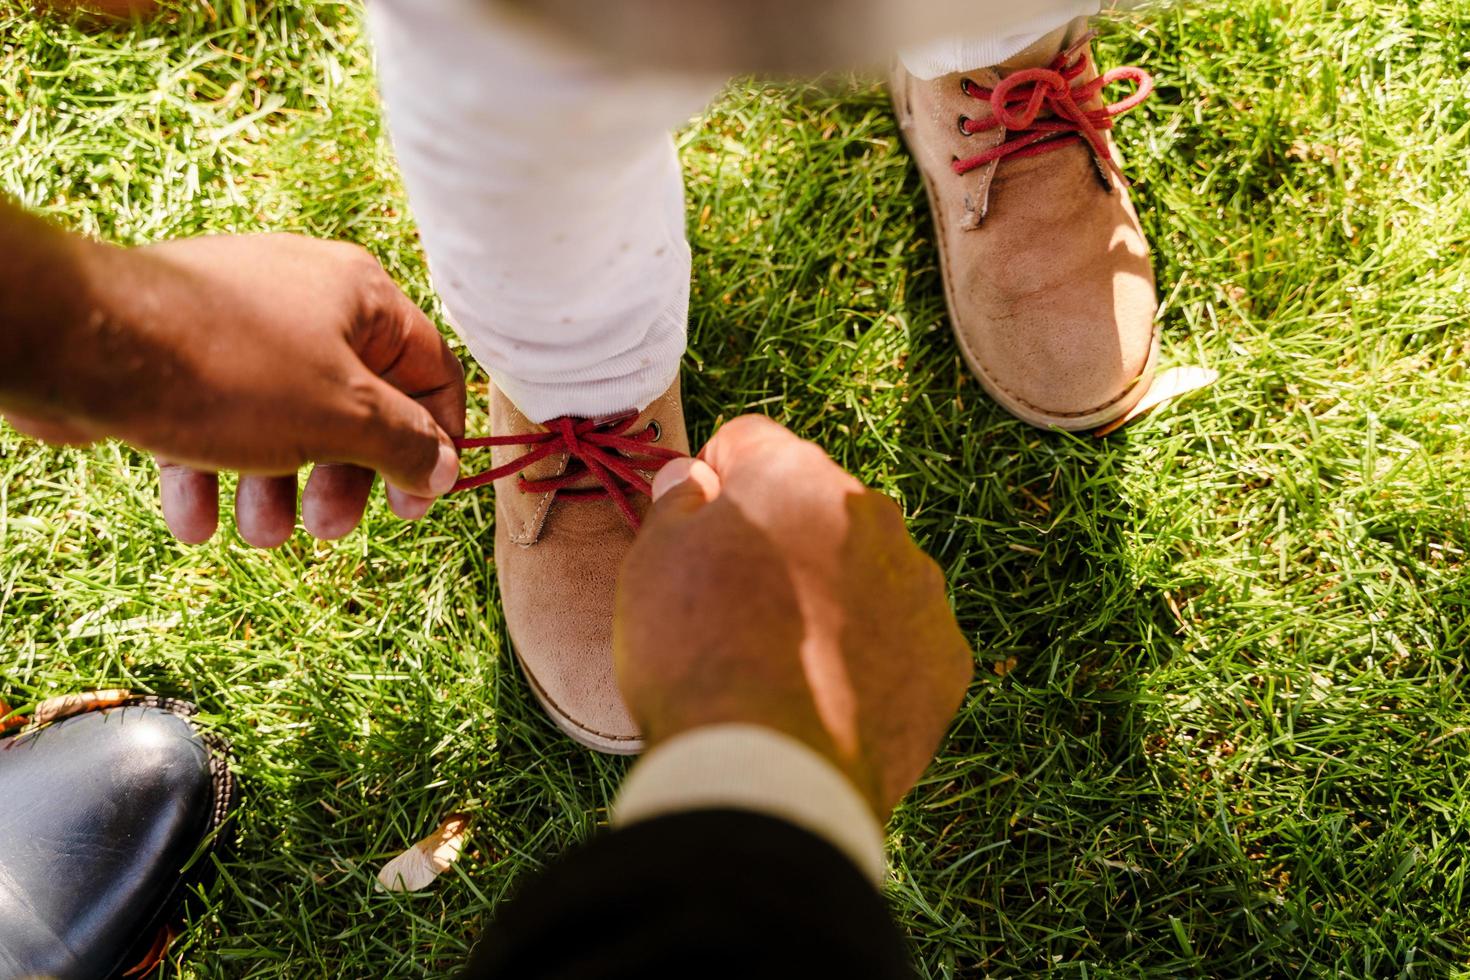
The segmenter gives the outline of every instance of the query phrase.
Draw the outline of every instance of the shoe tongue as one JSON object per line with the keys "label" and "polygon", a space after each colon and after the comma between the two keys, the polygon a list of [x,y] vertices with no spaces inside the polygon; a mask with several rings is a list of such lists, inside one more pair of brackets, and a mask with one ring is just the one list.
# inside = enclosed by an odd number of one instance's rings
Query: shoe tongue
{"label": "shoe tongue", "polygon": [[595,489],[603,486],[582,463],[576,460],[569,460],[568,471],[575,470],[581,470],[583,474],[581,479],[575,480],[564,489],[575,490]]}

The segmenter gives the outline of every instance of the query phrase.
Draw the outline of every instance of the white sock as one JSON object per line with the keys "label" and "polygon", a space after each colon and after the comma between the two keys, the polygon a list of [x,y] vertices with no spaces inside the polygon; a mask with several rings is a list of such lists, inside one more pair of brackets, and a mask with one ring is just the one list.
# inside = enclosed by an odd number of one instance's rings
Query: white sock
{"label": "white sock", "polygon": [[1003,32],[984,36],[942,38],[905,49],[900,56],[906,70],[918,79],[929,80],[950,74],[994,66],[1025,50],[1041,38],[1078,17],[1095,15],[1100,9],[1100,0],[1044,0],[1035,4],[1040,10],[1032,10],[1023,16],[1012,15],[1007,21]]}

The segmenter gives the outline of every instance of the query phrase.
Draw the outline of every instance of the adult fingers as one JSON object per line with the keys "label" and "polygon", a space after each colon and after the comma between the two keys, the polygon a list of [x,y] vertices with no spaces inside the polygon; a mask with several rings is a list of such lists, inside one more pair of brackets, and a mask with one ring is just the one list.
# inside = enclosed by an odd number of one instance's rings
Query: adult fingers
{"label": "adult fingers", "polygon": [[865,490],[861,482],[841,468],[823,449],[764,416],[746,414],[722,425],[698,455],[718,473],[722,493],[748,506],[758,504],[788,510],[818,501],[830,506],[833,501]]}
{"label": "adult fingers", "polygon": [[681,458],[672,460],[663,466],[656,475],[652,485],[653,506],[650,512],[650,519],[664,519],[661,515],[677,515],[686,516],[693,513],[718,496],[721,486],[719,477],[711,466],[701,459]]}
{"label": "adult fingers", "polygon": [[68,422],[23,415],[7,412],[3,416],[15,430],[30,437],[54,446],[85,446],[97,441],[97,435],[86,428]]}
{"label": "adult fingers", "polygon": [[218,526],[218,479],[216,474],[196,470],[177,464],[159,460],[161,505],[166,524],[177,539],[188,544],[198,544],[209,541]]}
{"label": "adult fingers", "polygon": [[727,480],[740,469],[769,456],[773,452],[777,452],[803,442],[794,433],[765,416],[752,414],[737,417],[722,425],[700,451],[697,456],[712,467],[722,480]]}
{"label": "adult fingers", "polygon": [[375,477],[373,471],[358,466],[324,463],[313,467],[302,494],[301,510],[303,526],[315,537],[324,540],[335,540],[348,534],[359,524],[367,504]]}
{"label": "adult fingers", "polygon": [[[382,272],[374,277],[373,302],[348,339],[366,368],[422,406],[442,432],[452,439],[463,436],[466,399],[463,367],[430,319]],[[436,496],[422,492],[426,488],[389,479],[402,490],[420,496]],[[404,516],[422,506],[399,498],[405,509],[394,508]]]}
{"label": "adult fingers", "polygon": [[238,483],[236,497],[236,524],[241,537],[252,546],[260,548],[274,548],[285,542],[293,532],[295,524],[297,482],[295,475],[272,477],[242,475]]}
{"label": "adult fingers", "polygon": [[371,276],[370,301],[364,305],[365,312],[349,335],[349,342],[365,366],[374,374],[423,403],[441,427],[453,437],[463,435],[464,413],[464,378],[462,366],[430,319],[377,267],[377,273]]}
{"label": "adult fingers", "polygon": [[402,520],[415,521],[426,515],[436,498],[420,496],[406,492],[388,483],[385,487],[385,495],[391,511]]}
{"label": "adult fingers", "polygon": [[671,494],[689,493],[701,503],[707,502],[719,494],[720,486],[719,477],[708,463],[698,458],[684,457],[671,460],[656,474],[652,484],[652,498],[656,503]]}
{"label": "adult fingers", "polygon": [[382,379],[365,374],[352,383],[353,398],[335,425],[326,426],[323,440],[318,445],[317,458],[356,464],[382,474],[386,482],[410,495],[433,499],[451,490],[459,475],[459,457],[450,437],[427,408]]}

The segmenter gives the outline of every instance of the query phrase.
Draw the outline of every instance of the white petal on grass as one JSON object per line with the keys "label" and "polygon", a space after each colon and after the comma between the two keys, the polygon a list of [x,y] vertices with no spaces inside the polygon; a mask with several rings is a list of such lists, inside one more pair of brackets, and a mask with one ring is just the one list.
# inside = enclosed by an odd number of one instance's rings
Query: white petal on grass
{"label": "white petal on grass", "polygon": [[1219,371],[1198,367],[1176,367],[1159,374],[1144,397],[1125,415],[1095,430],[1093,435],[1100,438],[1106,436],[1162,404],[1213,384],[1219,377]]}
{"label": "white petal on grass", "polygon": [[388,891],[418,891],[427,887],[460,857],[470,821],[468,814],[456,813],[445,818],[435,831],[389,861],[377,874],[378,889]]}

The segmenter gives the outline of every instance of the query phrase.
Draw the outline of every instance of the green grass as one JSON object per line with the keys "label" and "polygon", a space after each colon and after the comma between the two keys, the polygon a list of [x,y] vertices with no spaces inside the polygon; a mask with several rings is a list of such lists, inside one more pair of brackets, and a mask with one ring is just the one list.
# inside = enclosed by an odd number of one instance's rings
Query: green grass
{"label": "green grass", "polygon": [[[1142,62],[1159,76],[1160,95],[1119,127],[1162,284],[1167,361],[1217,366],[1221,382],[1104,442],[1040,433],[1004,416],[967,375],[948,333],[923,196],[879,89],[867,83],[798,90],[739,85],[682,136],[696,272],[686,387],[696,437],[741,411],[767,411],[903,502],[912,530],[945,568],[981,671],[942,757],[893,819],[891,898],[925,976],[1470,976],[1470,698],[1465,693],[1470,631],[1470,389],[1465,378],[1470,228],[1470,0],[1244,0],[1114,21],[1101,42],[1105,60]],[[467,955],[483,916],[524,877],[603,823],[624,764],[586,754],[552,732],[512,667],[495,601],[488,498],[454,499],[418,526],[397,524],[377,502],[362,529],[335,546],[298,536],[276,553],[251,552],[229,531],[202,548],[173,543],[158,514],[150,462],[118,446],[58,453],[0,429],[0,696],[16,707],[60,691],[119,685],[194,699],[234,744],[247,795],[236,850],[167,972],[190,977],[442,977]],[[0,188],[71,227],[125,243],[211,231],[290,229],[365,243],[427,308],[435,308],[378,116],[357,8],[331,3],[257,7],[239,0],[154,25],[92,34],[0,10]],[[471,853],[431,891],[401,898],[374,893],[375,866],[454,808],[477,813]]]}

